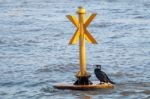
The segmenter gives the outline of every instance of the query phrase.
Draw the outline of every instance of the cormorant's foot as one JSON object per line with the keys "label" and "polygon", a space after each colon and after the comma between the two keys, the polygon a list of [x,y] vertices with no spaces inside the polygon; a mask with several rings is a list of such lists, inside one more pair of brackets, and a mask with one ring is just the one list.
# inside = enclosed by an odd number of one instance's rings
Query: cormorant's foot
{"label": "cormorant's foot", "polygon": [[100,82],[100,84],[104,84],[104,82]]}
{"label": "cormorant's foot", "polygon": [[89,84],[92,85],[93,84],[89,79]]}

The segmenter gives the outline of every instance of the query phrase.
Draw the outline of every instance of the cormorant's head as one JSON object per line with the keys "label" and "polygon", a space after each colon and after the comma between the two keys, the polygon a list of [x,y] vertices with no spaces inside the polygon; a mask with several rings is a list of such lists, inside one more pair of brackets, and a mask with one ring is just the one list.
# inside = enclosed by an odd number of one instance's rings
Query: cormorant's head
{"label": "cormorant's head", "polygon": [[101,65],[96,65],[96,68],[101,70]]}

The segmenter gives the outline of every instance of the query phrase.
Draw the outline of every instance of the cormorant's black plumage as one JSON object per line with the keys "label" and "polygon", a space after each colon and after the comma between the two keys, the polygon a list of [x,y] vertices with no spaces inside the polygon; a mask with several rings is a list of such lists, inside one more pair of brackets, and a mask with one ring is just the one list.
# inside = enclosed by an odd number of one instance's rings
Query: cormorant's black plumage
{"label": "cormorant's black plumage", "polygon": [[94,71],[94,72],[96,76],[100,81],[101,82],[109,83],[114,84],[116,84],[114,82],[109,79],[105,72],[101,71],[101,65],[96,65],[96,67]]}

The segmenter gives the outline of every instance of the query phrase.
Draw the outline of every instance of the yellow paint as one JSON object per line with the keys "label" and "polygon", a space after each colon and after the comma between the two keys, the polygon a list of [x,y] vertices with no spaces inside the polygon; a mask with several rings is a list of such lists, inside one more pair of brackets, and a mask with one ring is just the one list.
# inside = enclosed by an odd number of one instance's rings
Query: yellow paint
{"label": "yellow paint", "polygon": [[76,44],[79,39],[80,55],[80,70],[77,74],[77,77],[88,76],[89,76],[89,75],[86,69],[86,59],[85,44],[85,38],[89,43],[96,44],[97,44],[96,40],[95,40],[87,29],[86,29],[89,25],[96,15],[96,13],[92,14],[88,17],[86,21],[85,21],[84,17],[85,17],[86,10],[82,7],[79,7],[78,11],[77,12],[78,16],[79,14],[79,22],[75,16],[67,15],[67,18],[75,25],[77,29],[70,41],[69,43],[70,45],[75,44]]}

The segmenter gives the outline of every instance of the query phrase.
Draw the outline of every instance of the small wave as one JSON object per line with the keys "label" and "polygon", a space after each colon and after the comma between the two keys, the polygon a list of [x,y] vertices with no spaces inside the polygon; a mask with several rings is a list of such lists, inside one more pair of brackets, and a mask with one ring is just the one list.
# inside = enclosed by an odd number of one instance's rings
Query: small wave
{"label": "small wave", "polygon": [[26,42],[31,43],[40,43],[36,40],[29,40]]}
{"label": "small wave", "polygon": [[144,16],[137,16],[133,18],[140,19],[144,19],[146,17]]}
{"label": "small wave", "polygon": [[0,39],[0,44],[5,44],[5,42],[1,40]]}
{"label": "small wave", "polygon": [[144,90],[143,93],[149,95],[150,95],[150,90]]}
{"label": "small wave", "polygon": [[124,96],[127,96],[137,94],[144,94],[149,95],[150,94],[150,90],[146,90],[142,91],[138,90],[132,91],[134,90],[130,90],[128,91],[122,91],[120,94]]}
{"label": "small wave", "polygon": [[16,86],[26,83],[23,81],[19,82],[2,82],[1,81],[0,86],[12,87],[10,86]]}
{"label": "small wave", "polygon": [[42,88],[41,91],[44,92],[49,93],[53,93],[58,92],[58,90],[51,87],[45,87],[47,88]]}
{"label": "small wave", "polygon": [[50,68],[44,68],[36,70],[36,73],[43,72],[50,72],[54,71]]}
{"label": "small wave", "polygon": [[144,6],[147,8],[150,8],[150,2],[146,2],[145,4],[144,2]]}
{"label": "small wave", "polygon": [[47,83],[47,81],[41,82],[40,81],[38,82],[30,83],[24,86],[27,87],[34,87],[42,85]]}
{"label": "small wave", "polygon": [[16,95],[21,94],[26,92],[28,91],[19,91],[14,94],[12,95]]}
{"label": "small wave", "polygon": [[100,28],[104,28],[114,25],[112,23],[104,22],[99,22],[101,23],[96,23],[92,25],[91,26],[91,27]]}
{"label": "small wave", "polygon": [[136,93],[135,91],[122,91],[120,94],[124,96],[128,96]]}
{"label": "small wave", "polygon": [[37,29],[39,28],[35,29],[31,29],[26,32],[37,32],[43,30],[41,29]]}
{"label": "small wave", "polygon": [[0,92],[0,96],[3,95],[7,95],[8,93],[1,91]]}
{"label": "small wave", "polygon": [[116,39],[124,37],[124,35],[113,35],[115,36],[112,36],[109,38]]}

